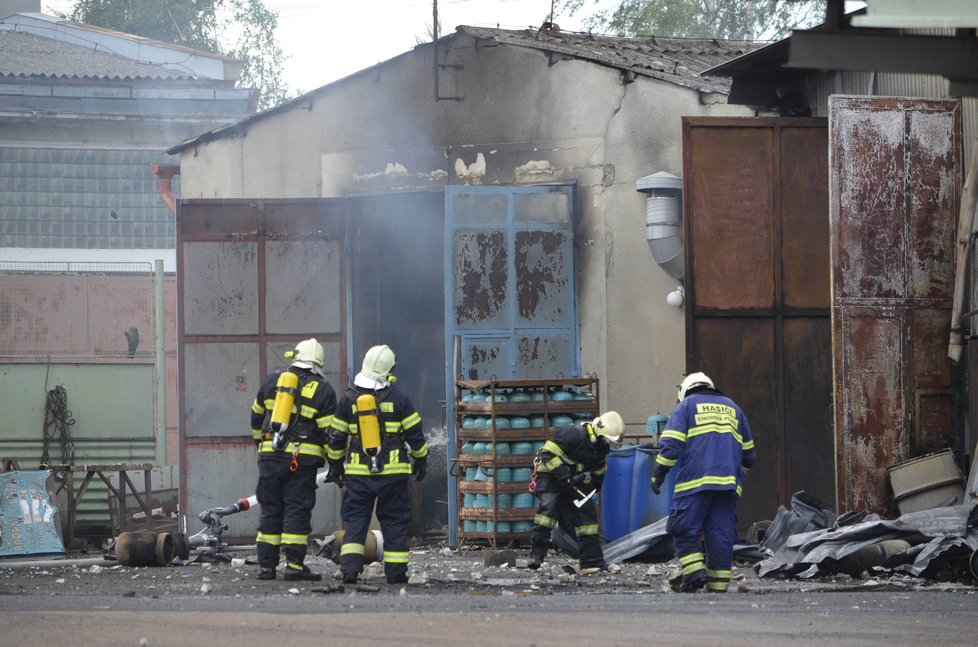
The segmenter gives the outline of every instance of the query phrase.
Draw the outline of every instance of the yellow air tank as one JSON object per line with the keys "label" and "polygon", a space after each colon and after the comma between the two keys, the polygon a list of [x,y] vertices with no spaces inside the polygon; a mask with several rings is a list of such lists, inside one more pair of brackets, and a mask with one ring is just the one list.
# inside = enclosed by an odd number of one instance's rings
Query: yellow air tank
{"label": "yellow air tank", "polygon": [[370,471],[375,472],[379,471],[376,460],[377,454],[381,445],[379,423],[376,400],[373,394],[363,394],[358,396],[357,401],[358,424],[361,441],[365,453],[372,457]]}
{"label": "yellow air tank", "polygon": [[282,433],[288,428],[296,395],[298,391],[298,375],[289,371],[283,371],[277,381],[277,392],[270,420],[270,426],[273,432]]}

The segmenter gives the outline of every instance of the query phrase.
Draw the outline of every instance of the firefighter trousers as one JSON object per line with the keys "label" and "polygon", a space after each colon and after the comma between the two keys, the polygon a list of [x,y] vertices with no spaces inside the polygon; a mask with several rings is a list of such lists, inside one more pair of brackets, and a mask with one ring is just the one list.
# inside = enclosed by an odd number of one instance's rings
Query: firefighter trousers
{"label": "firefighter trousers", "polygon": [[683,569],[684,576],[693,574],[705,568],[707,572],[707,589],[724,592],[729,584],[733,557],[733,546],[737,540],[736,519],[736,493],[732,490],[707,490],[674,498],[666,530],[673,538],[675,555]]}
{"label": "firefighter trousers", "polygon": [[554,491],[547,487],[546,491],[536,491],[539,503],[530,537],[532,552],[542,558],[550,547],[552,530],[558,522],[565,533],[575,535],[578,544],[580,568],[604,567],[603,552],[599,541],[597,507],[594,496],[579,509],[574,505],[575,493],[571,491]]}
{"label": "firefighter trousers", "polygon": [[302,565],[307,552],[308,536],[311,531],[311,515],[316,499],[316,481],[317,467],[313,465],[300,465],[296,472],[290,472],[290,460],[259,459],[259,481],[256,490],[257,499],[261,507],[258,536],[256,540],[257,557],[260,566],[273,568],[279,564],[280,549],[289,563]]}
{"label": "firefighter trousers", "polygon": [[408,528],[411,518],[411,508],[407,476],[353,477],[348,476],[345,481],[346,489],[341,508],[341,517],[345,524],[344,541],[341,550],[341,570],[345,580],[354,579],[363,570],[365,542],[375,504],[377,518],[380,524],[383,537],[383,554],[385,574],[389,583],[406,583],[409,556]]}

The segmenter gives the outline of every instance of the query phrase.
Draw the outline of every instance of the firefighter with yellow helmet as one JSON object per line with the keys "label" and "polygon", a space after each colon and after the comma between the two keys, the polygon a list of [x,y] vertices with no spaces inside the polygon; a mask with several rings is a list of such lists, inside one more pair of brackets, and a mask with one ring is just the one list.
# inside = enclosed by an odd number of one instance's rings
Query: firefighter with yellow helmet
{"label": "firefighter with yellow helmet", "polygon": [[673,501],[666,529],[673,538],[675,556],[684,570],[679,592],[694,592],[703,588],[713,592],[726,592],[730,583],[734,544],[737,539],[735,508],[742,491],[743,476],[756,460],[754,443],[747,419],[738,404],[717,389],[712,379],[702,372],[693,372],[684,378],[677,393],[679,401],[660,437],[660,450],[650,482],[651,489],[658,494],[668,472],[681,461],[674,488]]}
{"label": "firefighter with yellow helmet", "polygon": [[259,480],[256,493],[261,510],[257,539],[258,579],[275,579],[281,552],[285,557],[284,580],[321,580],[320,574],[314,573],[304,564],[311,527],[311,514],[315,503],[317,486],[315,481],[318,469],[325,464],[327,435],[336,406],[336,393],[323,374],[324,350],[320,343],[314,338],[302,341],[285,356],[293,360],[288,368],[271,372],[264,380],[251,409],[252,436],[258,450]]}
{"label": "firefighter with yellow helmet", "polygon": [[330,465],[329,480],[337,480],[346,487],[341,508],[341,517],[347,526],[339,560],[344,583],[355,583],[363,568],[365,543],[374,506],[384,539],[383,557],[387,583],[406,583],[409,558],[408,527],[412,516],[407,482],[411,474],[417,482],[425,477],[428,451],[420,416],[408,397],[394,385],[395,354],[387,345],[377,345],[366,351],[361,370],[355,377],[352,386],[340,399],[329,436],[327,456]]}
{"label": "firefighter with yellow helmet", "polygon": [[581,572],[586,574],[606,569],[598,532],[597,494],[601,489],[607,469],[607,458],[612,445],[619,446],[623,440],[624,426],[621,416],[616,411],[609,411],[590,422],[569,425],[559,428],[553,439],[546,441],[534,460],[535,469],[530,489],[540,499],[531,531],[531,554],[528,568],[539,569],[551,545],[551,534],[557,522],[566,533],[577,537]]}

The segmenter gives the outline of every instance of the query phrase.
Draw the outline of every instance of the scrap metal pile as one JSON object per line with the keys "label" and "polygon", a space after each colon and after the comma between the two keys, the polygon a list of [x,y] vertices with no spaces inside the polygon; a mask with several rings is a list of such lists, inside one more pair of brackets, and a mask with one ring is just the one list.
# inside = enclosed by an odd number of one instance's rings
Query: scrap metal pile
{"label": "scrap metal pile", "polygon": [[802,491],[794,495],[790,510],[782,506],[757,548],[757,573],[763,577],[789,577],[810,578],[826,574],[845,573],[857,578],[863,573],[902,573],[932,579],[950,581],[969,577],[978,579],[978,510],[973,503],[941,507],[904,514],[894,520],[883,520],[879,516],[848,513],[838,516],[826,505]]}

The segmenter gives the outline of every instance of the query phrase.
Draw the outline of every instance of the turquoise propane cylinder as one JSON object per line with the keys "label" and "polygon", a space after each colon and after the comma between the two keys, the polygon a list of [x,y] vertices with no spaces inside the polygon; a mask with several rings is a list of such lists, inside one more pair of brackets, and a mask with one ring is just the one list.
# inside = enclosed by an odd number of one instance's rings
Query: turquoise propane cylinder
{"label": "turquoise propane cylinder", "polygon": [[647,433],[652,436],[657,438],[665,429],[668,422],[668,417],[658,412],[648,417],[646,428]]}

